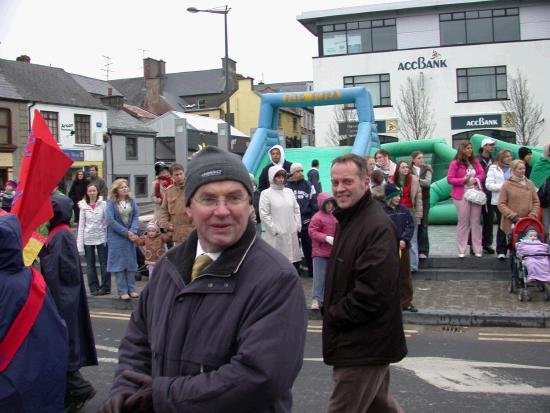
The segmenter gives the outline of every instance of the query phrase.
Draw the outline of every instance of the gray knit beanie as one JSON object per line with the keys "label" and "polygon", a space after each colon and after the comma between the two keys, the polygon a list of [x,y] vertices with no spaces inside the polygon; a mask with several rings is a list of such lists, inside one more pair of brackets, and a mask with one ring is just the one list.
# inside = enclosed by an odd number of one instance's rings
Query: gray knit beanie
{"label": "gray knit beanie", "polygon": [[191,198],[200,186],[213,182],[231,180],[239,182],[245,187],[252,198],[253,191],[249,174],[241,160],[237,155],[212,146],[207,146],[195,155],[189,163],[187,168],[185,188],[185,203],[187,207],[190,204]]}

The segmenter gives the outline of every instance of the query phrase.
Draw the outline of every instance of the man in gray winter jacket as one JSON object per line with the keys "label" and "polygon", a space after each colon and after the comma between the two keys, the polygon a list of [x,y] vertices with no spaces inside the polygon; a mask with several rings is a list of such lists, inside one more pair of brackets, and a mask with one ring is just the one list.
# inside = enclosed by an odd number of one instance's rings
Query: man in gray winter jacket
{"label": "man in gray winter jacket", "polygon": [[218,148],[208,147],[197,154],[189,164],[185,193],[186,211],[196,228],[183,243],[167,252],[156,264],[155,275],[144,290],[120,346],[119,363],[109,398],[100,409],[101,413],[144,411],[170,412],[255,412],[290,412],[292,407],[291,388],[302,364],[306,328],[305,299],[299,279],[293,267],[284,256],[256,236],[254,223],[250,222],[252,190],[248,173],[238,157]]}

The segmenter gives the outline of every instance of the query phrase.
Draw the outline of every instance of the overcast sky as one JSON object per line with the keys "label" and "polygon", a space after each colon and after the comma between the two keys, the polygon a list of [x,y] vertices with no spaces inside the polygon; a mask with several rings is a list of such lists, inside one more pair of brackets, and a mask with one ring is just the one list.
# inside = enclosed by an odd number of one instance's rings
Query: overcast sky
{"label": "overcast sky", "polygon": [[266,83],[290,81],[312,80],[312,57],[317,55],[317,39],[296,20],[296,16],[305,11],[330,9],[368,4],[393,2],[389,0],[230,0],[225,1],[197,0],[92,0],[0,0],[0,58],[13,60],[21,54],[29,55],[33,63],[60,67],[69,72],[104,79],[106,74],[102,70],[107,61],[103,56],[111,56],[111,79],[142,76],[142,56],[165,60],[168,73],[216,68],[220,67],[224,51],[223,16],[205,13],[191,14],[185,10],[191,6],[206,9],[226,4],[231,7],[228,23],[229,37],[229,56],[237,62],[237,72]]}

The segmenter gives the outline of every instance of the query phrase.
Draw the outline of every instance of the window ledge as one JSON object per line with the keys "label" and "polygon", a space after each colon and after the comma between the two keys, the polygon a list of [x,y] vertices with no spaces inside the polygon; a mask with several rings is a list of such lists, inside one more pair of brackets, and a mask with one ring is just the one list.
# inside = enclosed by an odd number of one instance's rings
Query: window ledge
{"label": "window ledge", "polygon": [[507,98],[505,99],[490,99],[474,100],[470,100],[456,101],[454,102],[458,104],[461,103],[469,103],[488,102],[493,102],[497,101],[500,102],[510,100]]}
{"label": "window ledge", "polygon": [[0,144],[0,153],[12,153],[16,151],[17,147],[16,145],[10,144]]}

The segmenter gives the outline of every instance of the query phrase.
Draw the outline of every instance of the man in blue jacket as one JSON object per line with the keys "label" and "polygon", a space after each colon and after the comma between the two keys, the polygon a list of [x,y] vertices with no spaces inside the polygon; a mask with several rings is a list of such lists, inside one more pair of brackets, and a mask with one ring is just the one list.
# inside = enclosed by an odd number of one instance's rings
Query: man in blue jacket
{"label": "man in blue jacket", "polygon": [[120,346],[119,363],[109,398],[100,409],[101,413],[152,411],[165,413],[192,412],[225,413],[229,412],[284,413],[291,412],[292,405],[291,388],[302,366],[306,326],[305,300],[301,284],[293,267],[285,257],[256,236],[255,226],[250,219],[252,211],[252,187],[248,173],[238,156],[217,148],[207,147],[199,152],[189,163],[185,192],[186,212],[195,225],[195,229],[183,243],[167,252],[156,264],[154,277],[144,289]]}
{"label": "man in blue jacket", "polygon": [[[45,287],[41,274],[24,266],[20,225],[15,215],[7,214],[0,216],[0,377],[0,412],[7,413],[37,412],[52,413],[61,413],[64,408],[65,380],[69,352],[68,347],[67,328],[58,313],[54,302],[48,293],[36,287],[38,283]],[[17,346],[13,333],[20,332],[22,328],[20,314],[29,301],[40,299],[33,292],[41,290],[42,305],[34,320],[28,320],[30,328]],[[14,349],[15,353],[3,350]]]}

